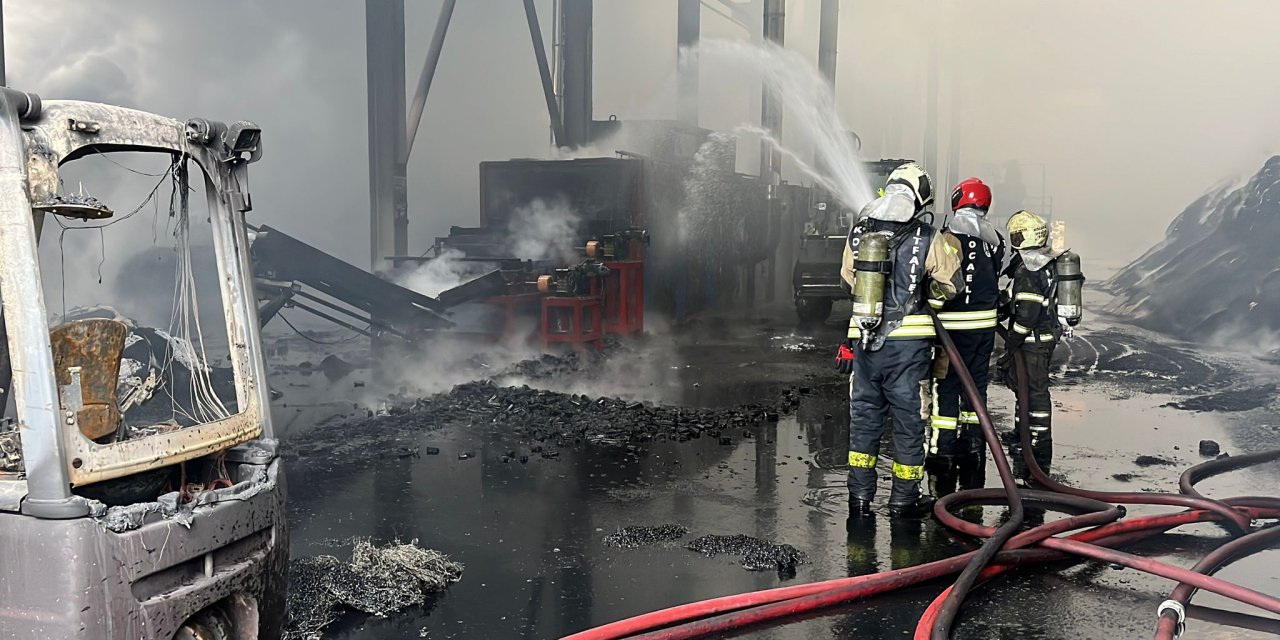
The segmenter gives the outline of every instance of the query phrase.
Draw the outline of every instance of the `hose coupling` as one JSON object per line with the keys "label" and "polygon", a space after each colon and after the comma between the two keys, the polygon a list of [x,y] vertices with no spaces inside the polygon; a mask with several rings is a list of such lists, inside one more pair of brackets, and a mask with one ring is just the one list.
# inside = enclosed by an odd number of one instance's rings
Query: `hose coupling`
{"label": "hose coupling", "polygon": [[1185,622],[1186,614],[1184,605],[1180,602],[1172,599],[1168,599],[1161,603],[1157,610],[1157,616],[1162,617],[1166,611],[1171,611],[1176,615],[1177,625],[1173,637],[1177,638],[1181,636],[1185,629]]}

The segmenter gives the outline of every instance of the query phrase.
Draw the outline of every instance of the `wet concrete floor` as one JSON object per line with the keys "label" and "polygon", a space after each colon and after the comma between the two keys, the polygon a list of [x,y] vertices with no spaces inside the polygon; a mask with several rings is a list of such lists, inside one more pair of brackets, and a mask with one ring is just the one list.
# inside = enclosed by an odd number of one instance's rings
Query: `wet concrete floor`
{"label": "wet concrete floor", "polygon": [[[529,453],[532,445],[489,425],[414,425],[351,435],[350,448],[292,459],[288,466],[293,556],[333,553],[332,542],[360,535],[382,540],[415,539],[467,565],[462,580],[430,606],[385,619],[349,614],[325,636],[346,639],[453,638],[552,638],[631,615],[714,596],[886,570],[946,557],[966,549],[932,522],[896,524],[881,511],[872,524],[848,531],[844,470],[847,390],[830,370],[830,356],[841,332],[838,321],[819,328],[798,328],[784,320],[699,323],[672,338],[657,338],[609,362],[605,371],[538,382],[541,386],[669,403],[719,407],[759,401],[789,384],[808,388],[796,414],[720,438],[650,443],[631,453],[619,447],[585,445],[562,448],[557,459],[504,460],[508,452]],[[1231,454],[1280,445],[1272,404],[1238,412],[1193,412],[1160,406],[1174,400],[1235,386],[1266,371],[1238,367],[1098,321],[1063,352],[1062,384],[1055,390],[1055,474],[1090,489],[1175,490],[1180,470],[1198,462],[1197,441],[1214,438]],[[1157,606],[1173,585],[1129,570],[1084,563],[1012,574],[974,593],[956,630],[956,638],[1124,638],[1149,636]],[[745,630],[743,638],[909,638],[922,609],[946,584],[934,583],[782,626]],[[368,404],[370,389],[354,384],[372,375],[362,369],[334,379],[279,369],[271,380],[286,394],[275,408],[278,423],[288,428],[287,444],[303,445],[325,415],[353,412],[353,396]],[[706,557],[682,547],[698,535],[740,533],[795,546],[809,557],[790,580],[771,571],[747,572],[733,556]],[[603,537],[627,525],[683,524],[691,532],[678,542],[638,549],[606,547]],[[1219,573],[1270,594],[1280,592],[1280,551],[1272,551]],[[1215,478],[1202,486],[1214,496],[1260,493],[1279,486],[1275,467]],[[1189,565],[1203,547],[1194,536],[1182,534],[1146,550]],[[1191,621],[1196,637],[1260,638],[1272,635]],[[1012,395],[993,386],[991,408],[1006,423]],[[1202,592],[1194,602],[1243,612],[1249,609]],[[1155,455],[1177,464],[1139,467],[1131,462],[1139,455]],[[400,448],[439,448],[439,455],[398,457]],[[1213,537],[1222,533],[1207,525],[1178,532]],[[302,359],[297,340],[286,362]]]}

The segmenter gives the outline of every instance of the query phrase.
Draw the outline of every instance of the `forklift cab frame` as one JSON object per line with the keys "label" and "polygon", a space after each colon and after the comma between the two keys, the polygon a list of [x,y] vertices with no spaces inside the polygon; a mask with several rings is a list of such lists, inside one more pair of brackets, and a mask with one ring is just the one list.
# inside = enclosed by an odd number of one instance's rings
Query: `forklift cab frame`
{"label": "forklift cab frame", "polygon": [[[0,473],[0,552],[5,568],[0,574],[0,629],[4,637],[171,638],[185,630],[195,638],[277,638],[282,624],[287,537],[284,521],[284,487],[269,411],[269,394],[252,282],[244,214],[250,209],[247,165],[260,157],[260,130],[250,122],[224,124],[199,118],[185,122],[121,107],[77,101],[41,102],[36,95],[0,87],[0,287],[23,469],[22,473]],[[56,377],[37,248],[45,207],[34,207],[57,193],[59,167],[87,155],[123,151],[164,153],[177,161],[193,160],[203,173],[239,413],[175,430],[102,444],[84,437]],[[231,478],[248,498],[202,506],[184,528],[152,512],[130,531],[111,531],[90,515],[95,505],[71,489],[193,461],[217,453],[233,467]]]}

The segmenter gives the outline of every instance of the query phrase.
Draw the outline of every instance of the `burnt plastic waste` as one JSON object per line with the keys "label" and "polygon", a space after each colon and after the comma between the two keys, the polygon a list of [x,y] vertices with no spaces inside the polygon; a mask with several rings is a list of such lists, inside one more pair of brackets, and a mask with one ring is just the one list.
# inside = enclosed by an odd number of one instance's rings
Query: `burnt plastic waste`
{"label": "burnt plastic waste", "polygon": [[676,524],[665,524],[654,526],[633,525],[623,527],[615,532],[604,536],[601,542],[607,546],[622,549],[632,549],[672,542],[685,536],[690,532],[687,527]]}

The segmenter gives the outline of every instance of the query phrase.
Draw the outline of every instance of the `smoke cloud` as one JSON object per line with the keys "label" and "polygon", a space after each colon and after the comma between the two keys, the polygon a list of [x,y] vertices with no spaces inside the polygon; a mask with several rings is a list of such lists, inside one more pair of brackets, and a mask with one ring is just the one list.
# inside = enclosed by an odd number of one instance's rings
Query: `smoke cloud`
{"label": "smoke cloud", "polygon": [[580,218],[571,208],[566,198],[557,198],[550,201],[537,199],[513,212],[508,227],[513,257],[529,260],[554,260],[564,263],[579,262],[581,257],[576,248]]}
{"label": "smoke cloud", "polygon": [[484,274],[487,270],[483,265],[463,260],[464,254],[458,250],[446,249],[438,257],[411,270],[395,279],[397,284],[427,296],[436,297],[439,293],[460,285]]}

